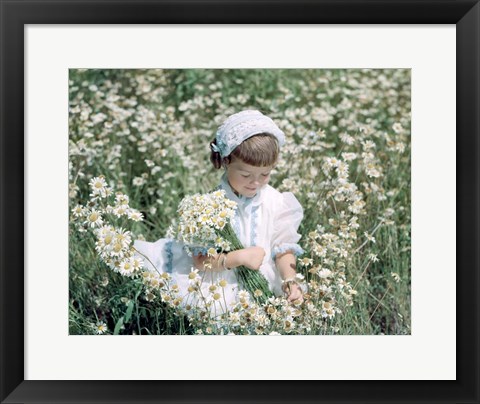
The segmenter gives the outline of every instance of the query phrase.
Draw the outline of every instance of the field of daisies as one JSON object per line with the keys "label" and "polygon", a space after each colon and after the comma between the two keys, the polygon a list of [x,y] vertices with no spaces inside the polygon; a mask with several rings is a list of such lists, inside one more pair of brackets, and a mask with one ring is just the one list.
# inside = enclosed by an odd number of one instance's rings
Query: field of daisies
{"label": "field of daisies", "polygon": [[[251,334],[255,335],[298,334],[410,334],[411,265],[410,152],[410,69],[289,70],[243,69],[110,70],[72,69],[69,76],[69,334],[126,334],[130,335],[195,334]],[[210,310],[227,284],[221,279],[198,299],[189,304],[169,275],[151,270],[133,251],[134,239],[154,241],[164,237],[178,216],[179,203],[188,195],[209,193],[218,185],[221,172],[213,169],[209,159],[209,142],[214,138],[216,129],[227,116],[245,109],[257,109],[271,117],[286,134],[286,142],[269,184],[281,191],[292,191],[304,208],[304,219],[299,230],[304,254],[298,258],[297,271],[306,291],[304,303],[288,303],[284,297],[270,297],[261,301],[245,291],[239,292],[238,303],[220,314]],[[199,287],[198,271],[191,271],[191,291],[195,295]]]}

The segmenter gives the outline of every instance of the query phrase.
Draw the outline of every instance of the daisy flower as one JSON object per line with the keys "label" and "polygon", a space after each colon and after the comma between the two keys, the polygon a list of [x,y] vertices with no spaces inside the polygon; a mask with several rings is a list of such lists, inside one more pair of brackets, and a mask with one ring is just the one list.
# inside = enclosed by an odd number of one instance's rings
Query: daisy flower
{"label": "daisy flower", "polygon": [[137,222],[142,220],[143,218],[143,214],[137,210],[135,209],[130,208],[127,212],[128,216],[128,218],[132,220]]}
{"label": "daisy flower", "polygon": [[95,326],[94,326],[96,334],[98,334],[100,335],[105,333],[108,332],[108,328],[106,324],[107,323],[101,322],[97,322]]}
{"label": "daisy flower", "polygon": [[238,292],[238,297],[241,301],[242,300],[248,301],[250,297],[250,295],[246,290],[242,290]]}
{"label": "daisy flower", "polygon": [[117,192],[115,196],[115,201],[117,205],[128,205],[129,203],[129,197],[126,195],[120,192]]}
{"label": "daisy flower", "polygon": [[85,211],[85,208],[81,205],[77,205],[72,209],[72,213],[75,218],[78,218],[83,216]]}
{"label": "daisy flower", "polygon": [[393,131],[397,134],[403,131],[403,128],[401,124],[397,122],[395,123],[394,123],[392,127]]}
{"label": "daisy flower", "polygon": [[113,214],[118,217],[120,217],[124,215],[127,215],[129,210],[128,205],[126,205],[120,204],[122,205],[118,205],[113,208]]}
{"label": "daisy flower", "polygon": [[132,238],[131,233],[130,231],[120,228],[116,230],[115,239],[118,243],[119,242],[126,248],[131,244]]}
{"label": "daisy flower", "polygon": [[92,191],[93,196],[94,195],[104,195],[106,190],[108,186],[103,176],[99,176],[101,177],[95,177],[90,180],[89,185]]}
{"label": "daisy flower", "polygon": [[300,262],[302,265],[307,266],[312,265],[313,261],[312,259],[306,257],[302,259],[301,258]]}
{"label": "daisy flower", "polygon": [[345,133],[342,133],[340,136],[341,141],[346,144],[349,145],[353,145],[355,141],[355,139],[351,136]]}
{"label": "daisy flower", "polygon": [[229,322],[230,322],[232,326],[239,326],[240,324],[240,314],[236,312],[230,312],[229,315]]}
{"label": "daisy flower", "polygon": [[137,187],[142,186],[146,183],[146,180],[144,178],[140,177],[135,177],[132,181],[132,185]]}
{"label": "daisy flower", "polygon": [[119,269],[120,274],[124,276],[130,277],[134,275],[135,273],[135,267],[133,261],[133,259],[129,258],[122,261],[121,261]]}
{"label": "daisy flower", "polygon": [[143,260],[139,258],[134,256],[133,258],[132,256],[132,264],[134,268],[135,271],[137,271],[142,268],[143,268],[144,264]]}
{"label": "daisy flower", "polygon": [[91,227],[99,227],[103,224],[103,220],[100,212],[94,209],[90,210],[92,211],[86,213],[86,220],[87,221],[83,222]]}

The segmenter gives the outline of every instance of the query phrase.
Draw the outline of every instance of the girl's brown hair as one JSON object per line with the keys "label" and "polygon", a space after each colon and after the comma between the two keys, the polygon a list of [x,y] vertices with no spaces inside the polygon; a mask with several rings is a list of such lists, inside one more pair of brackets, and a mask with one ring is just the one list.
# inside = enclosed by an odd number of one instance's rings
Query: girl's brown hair
{"label": "girl's brown hair", "polygon": [[[265,133],[260,133],[262,134],[255,135],[247,139],[234,149],[230,155],[222,159],[219,153],[211,150],[210,160],[216,169],[220,169],[224,165],[228,165],[231,161],[232,156],[236,157],[246,164],[258,167],[272,166],[276,163],[279,155],[279,147],[277,139],[272,135]],[[215,140],[210,143],[210,145],[217,144]]]}

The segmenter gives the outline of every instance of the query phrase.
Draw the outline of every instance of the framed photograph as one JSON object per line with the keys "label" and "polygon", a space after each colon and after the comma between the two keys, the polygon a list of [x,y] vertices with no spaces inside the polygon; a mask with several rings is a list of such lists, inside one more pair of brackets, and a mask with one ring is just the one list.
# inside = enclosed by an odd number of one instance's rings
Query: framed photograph
{"label": "framed photograph", "polygon": [[163,2],[17,2],[1,0],[2,18],[1,61],[1,215],[2,355],[1,402],[376,402],[478,402],[478,179],[480,6],[477,1],[411,2],[283,2],[255,3]]}

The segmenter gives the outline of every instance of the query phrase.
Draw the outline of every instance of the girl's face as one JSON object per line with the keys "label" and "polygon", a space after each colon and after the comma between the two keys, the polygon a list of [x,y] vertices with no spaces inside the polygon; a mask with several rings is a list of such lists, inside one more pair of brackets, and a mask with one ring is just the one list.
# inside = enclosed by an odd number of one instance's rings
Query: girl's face
{"label": "girl's face", "polygon": [[230,185],[236,193],[249,198],[255,196],[258,190],[269,182],[271,172],[274,166],[262,167],[258,167],[247,164],[236,158],[232,157],[232,161],[227,167],[227,178]]}

